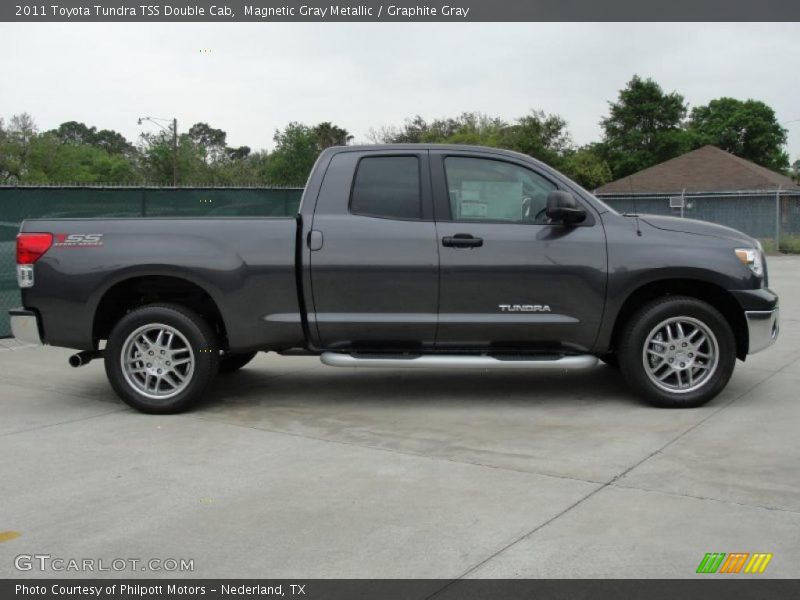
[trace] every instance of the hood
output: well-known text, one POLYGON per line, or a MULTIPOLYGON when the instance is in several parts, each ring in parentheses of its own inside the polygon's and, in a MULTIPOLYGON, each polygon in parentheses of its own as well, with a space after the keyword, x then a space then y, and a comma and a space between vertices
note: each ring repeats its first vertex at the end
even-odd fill
POLYGON ((654 227, 663 230, 715 237, 746 243, 755 246, 756 240, 750 236, 738 230, 714 223, 692 219, 676 217, 655 215, 640 215, 639 219, 654 227))

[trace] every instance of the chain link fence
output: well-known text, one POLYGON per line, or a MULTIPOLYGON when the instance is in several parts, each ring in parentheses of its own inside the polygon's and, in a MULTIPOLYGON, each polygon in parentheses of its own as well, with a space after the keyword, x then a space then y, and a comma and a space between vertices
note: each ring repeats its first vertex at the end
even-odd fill
POLYGON ((243 217, 284 216, 296 214, 302 193, 302 188, 241 188, 233 187, 181 188, 139 187, 86 187, 78 186, 40 187, 0 187, 0 337, 10 336, 7 310, 21 303, 16 277, 15 239, 23 219, 49 218, 202 217, 238 216, 243 217))
POLYGON ((800 252, 800 191, 767 190, 748 192, 716 192, 664 194, 616 194, 612 195, 598 194, 600 199, 619 212, 673 216, 708 221, 734 228, 760 240, 768 251, 800 252))

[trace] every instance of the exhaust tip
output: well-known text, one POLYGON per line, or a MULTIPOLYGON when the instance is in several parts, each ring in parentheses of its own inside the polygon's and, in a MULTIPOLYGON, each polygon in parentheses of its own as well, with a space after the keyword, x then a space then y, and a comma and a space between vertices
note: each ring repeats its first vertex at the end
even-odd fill
POLYGON ((69 357, 68 360, 69 365, 75 368, 88 364, 90 361, 103 355, 103 351, 99 350, 88 350, 79 352, 69 357))

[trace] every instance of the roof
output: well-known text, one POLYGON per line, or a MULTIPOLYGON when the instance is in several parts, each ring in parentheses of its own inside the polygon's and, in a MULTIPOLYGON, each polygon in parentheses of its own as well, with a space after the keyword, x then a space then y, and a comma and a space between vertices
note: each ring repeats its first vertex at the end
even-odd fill
POLYGON ((416 151, 440 151, 452 153, 478 153, 482 155, 491 155, 513 159, 534 165, 546 172, 557 175, 569 181, 564 175, 541 161, 526 154, 501 148, 473 145, 446 144, 432 143, 403 143, 401 144, 374 144, 346 146, 332 146, 325 149, 320 158, 341 153, 352 152, 375 152, 416 151))
POLYGON ((790 178, 786 176, 729 153, 713 145, 707 145, 695 150, 604 185, 594 191, 599 194, 662 193, 679 193, 684 189, 688 192, 775 190, 779 188, 787 190, 800 190, 800 186, 790 178))
POLYGON ((377 152, 419 150, 425 151, 430 150, 434 150, 452 152, 477 152, 497 155, 520 159, 527 161, 541 162, 526 154, 501 148, 475 145, 432 143, 399 143, 395 144, 367 144, 329 147, 326 151, 331 151, 335 153, 354 151, 358 152, 371 151, 377 152))

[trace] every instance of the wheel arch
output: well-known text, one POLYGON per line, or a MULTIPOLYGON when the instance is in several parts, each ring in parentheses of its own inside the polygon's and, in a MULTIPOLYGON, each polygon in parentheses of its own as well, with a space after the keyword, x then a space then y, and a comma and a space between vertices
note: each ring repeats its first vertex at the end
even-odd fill
POLYGON ((686 296, 705 301, 719 311, 730 325, 736 342, 736 357, 743 360, 747 355, 749 343, 747 324, 743 310, 733 295, 722 287, 704 280, 685 278, 669 278, 652 281, 642 285, 631 292, 626 298, 616 316, 610 339, 610 350, 614 352, 618 348, 621 334, 626 322, 640 307, 654 299, 670 296, 686 296))
POLYGON ((132 310, 144 305, 162 302, 178 304, 193 310, 202 316, 216 333, 221 347, 227 347, 227 330, 224 318, 217 303, 209 291, 198 283, 179 275, 154 273, 148 274, 138 273, 117 281, 107 288, 97 302, 92 321, 92 336, 94 340, 106 339, 114 326, 123 316, 132 310))

